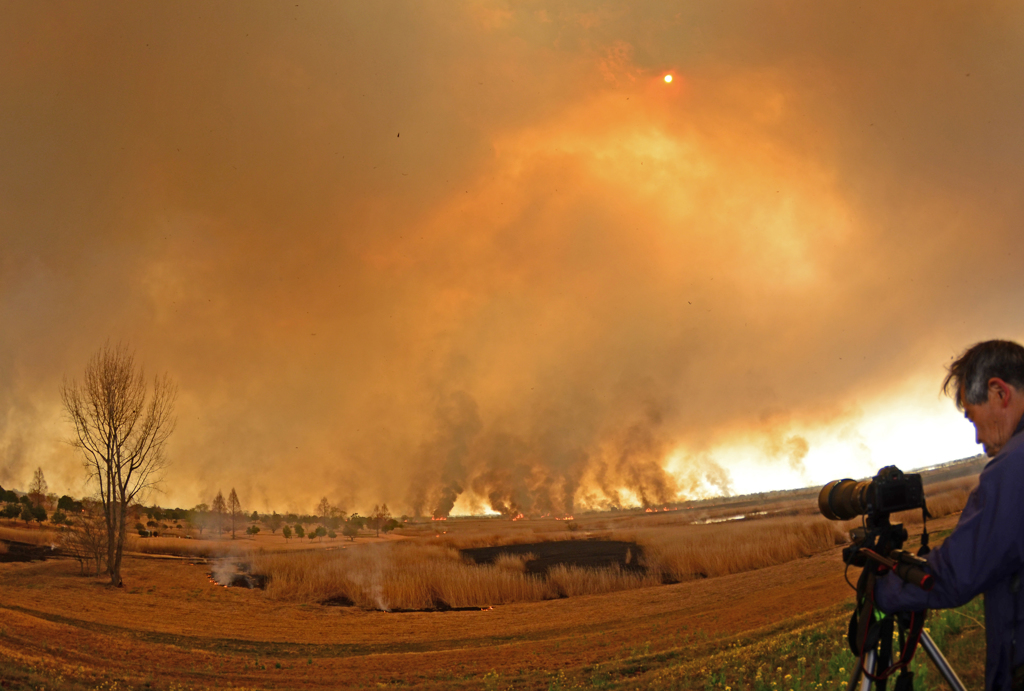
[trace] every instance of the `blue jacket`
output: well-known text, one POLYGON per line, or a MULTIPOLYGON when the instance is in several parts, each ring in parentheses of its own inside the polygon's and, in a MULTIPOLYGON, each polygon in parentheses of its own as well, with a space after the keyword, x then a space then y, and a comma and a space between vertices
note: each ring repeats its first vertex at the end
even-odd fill
POLYGON ((913 585, 906 584, 891 572, 880 580, 876 588, 876 606, 886 612, 959 607, 983 592, 987 649, 985 688, 994 691, 1011 689, 1011 669, 1024 661, 1024 603, 1019 587, 1013 592, 1012 583, 1024 568, 1024 427, 1023 418, 1014 434, 1001 451, 985 467, 980 475, 978 487, 971 493, 955 530, 927 556, 928 570, 936 577, 933 589, 927 592, 913 585))

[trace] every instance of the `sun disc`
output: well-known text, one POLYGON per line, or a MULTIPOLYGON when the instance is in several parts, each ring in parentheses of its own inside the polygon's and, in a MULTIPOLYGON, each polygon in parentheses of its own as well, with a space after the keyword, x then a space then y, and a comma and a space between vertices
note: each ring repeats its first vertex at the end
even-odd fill
POLYGON ((664 80, 666 83, 670 83, 674 80, 671 74, 667 74, 666 76, 665 74, 664 80))

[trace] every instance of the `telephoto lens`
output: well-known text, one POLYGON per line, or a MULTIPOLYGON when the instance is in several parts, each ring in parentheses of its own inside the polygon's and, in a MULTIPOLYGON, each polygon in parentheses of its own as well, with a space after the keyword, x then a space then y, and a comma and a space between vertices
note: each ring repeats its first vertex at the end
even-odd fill
POLYGON ((843 479, 830 482, 824 486, 819 494, 818 502, 820 513, 830 520, 848 520, 865 513, 868 508, 868 494, 872 484, 872 480, 864 480, 859 482, 851 479, 843 479))
POLYGON ((835 480, 825 485, 819 494, 818 502, 820 513, 830 520, 847 520, 866 514, 881 516, 895 512, 924 507, 925 503, 922 479, 920 474, 905 474, 893 465, 881 469, 874 478, 857 481, 850 479, 835 480))

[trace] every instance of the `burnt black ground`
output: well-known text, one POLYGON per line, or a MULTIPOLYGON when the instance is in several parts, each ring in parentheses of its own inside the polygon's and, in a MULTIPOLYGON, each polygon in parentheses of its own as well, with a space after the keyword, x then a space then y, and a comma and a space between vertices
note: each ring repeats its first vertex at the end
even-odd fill
POLYGON ((59 550, 47 545, 37 545, 15 541, 1 540, 7 546, 6 552, 0 554, 0 562, 20 562, 43 561, 50 557, 54 557, 59 555, 59 550))
POLYGON ((604 568, 617 565, 624 570, 640 572, 647 570, 641 563, 643 554, 642 548, 634 542, 601 540, 572 540, 568 541, 544 542, 464 549, 459 553, 479 564, 492 563, 500 554, 519 555, 531 554, 535 557, 525 563, 526 573, 545 573, 554 566, 560 565, 594 568, 604 568))

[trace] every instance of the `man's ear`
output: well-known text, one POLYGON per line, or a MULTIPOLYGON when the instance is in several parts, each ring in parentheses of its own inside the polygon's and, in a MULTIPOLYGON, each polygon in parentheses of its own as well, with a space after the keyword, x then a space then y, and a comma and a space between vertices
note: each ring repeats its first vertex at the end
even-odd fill
POLYGON ((996 377, 992 377, 988 382, 988 386, 989 390, 997 395, 1001 407, 1007 407, 1010 403, 1016 390, 1006 382, 1000 378, 996 377))

